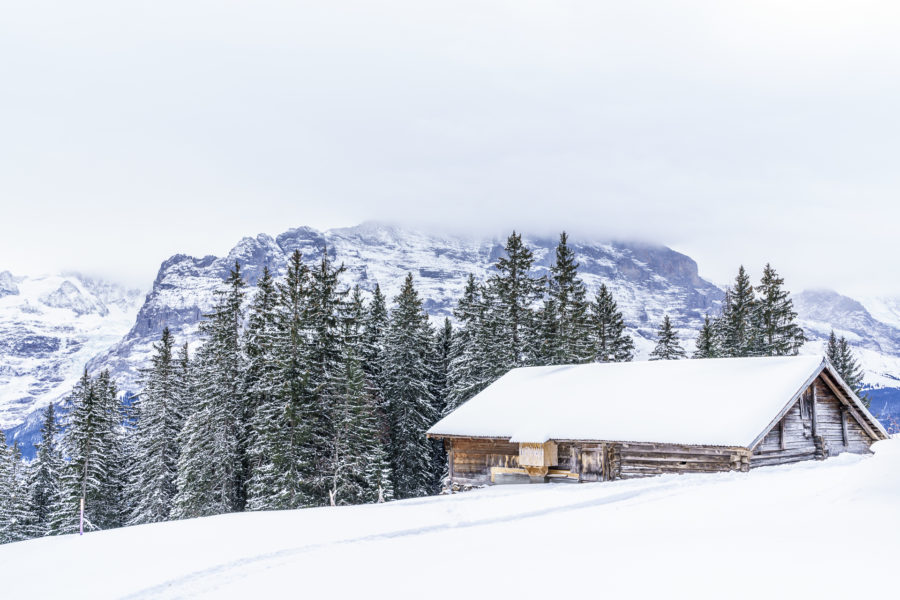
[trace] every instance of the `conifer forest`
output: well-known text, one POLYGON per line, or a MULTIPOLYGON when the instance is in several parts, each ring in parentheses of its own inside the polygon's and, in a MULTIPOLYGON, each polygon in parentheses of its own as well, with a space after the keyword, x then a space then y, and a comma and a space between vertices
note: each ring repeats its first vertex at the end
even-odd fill
MULTIPOLYGON (((471 275, 450 319, 435 324, 426 312, 411 273, 396 297, 386 299, 377 286, 372 294, 342 285, 343 266, 332 263, 326 251, 314 265, 294 251, 285 277, 276 280, 266 270, 253 288, 247 287, 237 262, 218 293, 215 308, 202 320, 202 345, 191 348, 164 330, 142 375, 142 391, 124 398, 107 372, 85 373, 62 407, 47 406, 35 459, 26 463, 17 446, 0 445, 0 543, 79 531, 82 501, 85 531, 235 512, 383 502, 440 493, 446 472, 443 445, 425 438, 426 429, 514 367, 634 360, 635 348, 614 297, 604 284, 592 297, 578 274, 578 259, 562 233, 548 275, 535 276, 533 253, 517 233, 512 233, 488 280, 480 281, 471 275)), ((796 355, 805 339, 784 280, 767 264, 757 285, 741 266, 717 314, 708 314, 701 329, 690 340, 680 339, 667 314, 658 325, 658 340, 649 360, 796 355)), ((854 391, 861 394, 861 369, 846 340, 832 335, 827 348, 828 357, 854 391)))

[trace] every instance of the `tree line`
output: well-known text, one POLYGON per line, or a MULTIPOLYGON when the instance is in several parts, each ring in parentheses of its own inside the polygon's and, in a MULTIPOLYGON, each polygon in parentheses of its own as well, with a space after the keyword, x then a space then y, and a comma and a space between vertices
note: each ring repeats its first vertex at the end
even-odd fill
MULTIPOLYGON (((70 409, 61 428, 54 406, 46 408, 35 460, 24 464, 17 447, 0 446, 0 542, 78 531, 81 498, 85 500, 86 530, 236 512, 378 502, 437 493, 447 469, 442 446, 425 438, 431 425, 511 369, 524 366, 632 361, 635 349, 613 295, 604 284, 590 299, 566 234, 562 233, 547 275, 536 275, 534 254, 514 231, 489 277, 481 283, 471 274, 453 312, 456 324, 431 325, 410 273, 390 306, 377 285, 367 301, 359 287, 341 286, 342 266, 335 266, 324 248, 320 261, 308 266, 297 251, 290 258, 285 276, 277 282, 265 268, 251 298, 237 262, 200 326, 202 342, 193 355, 165 329, 142 376, 142 392, 130 403, 122 403, 110 374, 84 375, 69 397, 70 409)), ((734 286, 727 290, 720 316, 706 318, 696 342, 694 358, 796 354, 804 340, 782 280, 768 264, 760 284, 754 291, 742 266, 734 286)), ((651 361, 686 357, 668 315, 664 315, 651 361)), ((845 340, 833 340, 843 366, 853 359, 845 340)))

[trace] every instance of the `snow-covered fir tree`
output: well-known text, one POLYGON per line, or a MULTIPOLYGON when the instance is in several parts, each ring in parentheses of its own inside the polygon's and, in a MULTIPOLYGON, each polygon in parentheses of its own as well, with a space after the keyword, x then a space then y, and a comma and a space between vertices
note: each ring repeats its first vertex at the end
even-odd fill
POLYGON ((332 444, 334 437, 335 411, 342 370, 342 335, 340 319, 347 290, 341 289, 339 278, 345 270, 344 264, 336 268, 329 257, 327 248, 323 248, 321 260, 310 272, 309 300, 306 322, 309 332, 309 350, 307 356, 309 363, 309 384, 314 395, 314 401, 305 414, 311 430, 313 457, 313 472, 312 489, 318 504, 328 504, 330 487, 329 474, 334 470, 331 464, 334 455, 332 444))
POLYGON ((242 477, 248 487, 248 503, 255 469, 263 467, 268 457, 261 450, 257 418, 260 414, 267 419, 271 412, 271 405, 277 402, 279 387, 279 369, 277 353, 279 338, 277 311, 278 294, 274 279, 266 266, 257 282, 256 289, 247 317, 247 325, 244 336, 244 353, 246 361, 244 370, 243 411, 241 418, 242 433, 240 447, 242 463, 242 477))
POLYGON ((868 409, 871 399, 864 392, 863 383, 864 373, 844 335, 838 338, 832 329, 826 348, 826 356, 842 378, 868 409))
POLYGON ((184 424, 179 396, 176 358, 174 354, 174 340, 169 329, 165 326, 159 343, 154 346, 155 353, 150 360, 151 366, 143 372, 143 389, 135 404, 137 412, 137 424, 134 435, 133 458, 136 467, 131 472, 128 496, 132 502, 130 524, 152 523, 168 520, 177 488, 176 484, 177 464, 180 451, 179 434, 184 424))
POLYGON ((178 400, 181 413, 184 420, 186 421, 193 411, 196 394, 196 385, 194 368, 195 364, 190 355, 189 343, 185 342, 180 347, 177 353, 175 365, 176 389, 178 393, 178 400))
POLYGON ((243 322, 242 303, 245 285, 240 272, 240 266, 236 263, 226 282, 227 287, 217 293, 217 301, 212 311, 201 324, 201 331, 204 341, 197 354, 196 375, 196 409, 186 421, 180 436, 182 445, 177 465, 177 491, 173 504, 173 518, 186 518, 219 514, 241 510, 243 506, 242 460, 240 454, 242 429, 244 360, 241 341, 243 322))
POLYGON ((514 231, 508 238, 504 247, 505 255, 501 255, 494 266, 496 271, 488 280, 489 296, 493 301, 490 308, 497 330, 493 333, 501 371, 534 363, 538 350, 537 328, 534 306, 542 298, 544 290, 544 279, 532 274, 534 259, 532 251, 523 243, 521 235, 514 231))
POLYGON ((451 412, 466 401, 482 390, 494 380, 493 361, 490 356, 493 345, 490 339, 490 330, 486 322, 488 318, 488 306, 485 300, 483 286, 476 281, 474 275, 469 274, 464 292, 453 312, 458 324, 452 335, 447 372, 447 390, 444 405, 444 414, 451 412))
POLYGON ((740 357, 751 356, 758 352, 757 302, 750 279, 743 266, 741 266, 735 280, 734 286, 728 289, 723 304, 723 311, 718 323, 719 344, 722 355, 728 357, 740 357))
POLYGON ((590 338, 590 324, 588 318, 588 304, 586 288, 577 273, 578 264, 573 250, 569 247, 567 234, 563 232, 556 250, 555 262, 551 268, 546 299, 540 314, 541 341, 540 362, 550 365, 588 362, 592 357, 590 338))
POLYGON ((649 356, 649 360, 678 360, 686 357, 686 353, 680 344, 677 333, 673 328, 669 316, 666 314, 657 335, 658 337, 656 346, 649 356))
POLYGON ((715 358, 719 356, 718 341, 715 328, 715 323, 707 313, 704 318, 704 323, 695 342, 695 350, 691 358, 715 358))
POLYGON ((86 371, 69 398, 71 407, 62 438, 63 453, 67 462, 60 481, 59 501, 56 505, 51 520, 51 528, 54 533, 72 533, 79 530, 80 502, 84 499, 86 529, 106 529, 122 525, 126 517, 123 504, 125 482, 124 475, 121 412, 114 385, 106 371, 93 380, 86 371))
POLYGON ((430 386, 433 376, 429 354, 432 347, 432 334, 427 315, 409 273, 394 303, 387 338, 387 356, 388 374, 385 393, 388 406, 390 430, 390 452, 394 481, 394 493, 400 498, 433 494, 432 447, 425 435, 428 428, 437 420, 430 386))
POLYGON ((766 264, 760 284, 756 289, 758 297, 755 307, 755 322, 757 347, 755 354, 766 356, 775 356, 796 355, 805 341, 805 336, 801 328, 795 322, 797 314, 793 309, 793 303, 788 293, 783 287, 784 281, 770 265, 766 264))
POLYGON ((624 319, 611 293, 604 283, 602 284, 590 306, 590 344, 593 354, 592 361, 597 362, 624 362, 632 360, 634 352, 634 346, 632 338, 627 334, 624 319))
MULTIPOLYGON (((435 415, 443 415, 446 410, 449 391, 449 373, 452 356, 453 327, 449 318, 445 318, 442 326, 438 328, 435 334, 432 354, 432 367, 434 376, 432 381, 431 390, 435 401, 434 405, 435 415)), ((433 463, 432 472, 436 477, 434 485, 436 489, 440 487, 447 470, 447 456, 442 440, 432 440, 433 452, 433 463)))
POLYGON ((385 382, 385 343, 389 320, 388 312, 385 298, 381 291, 380 286, 376 284, 365 314, 363 326, 362 364, 372 393, 379 405, 383 407, 383 402, 385 382))
POLYGON ((390 500, 393 496, 390 465, 385 445, 384 427, 380 412, 365 380, 365 374, 357 355, 359 345, 349 344, 345 355, 344 368, 340 382, 334 412, 334 431, 330 501, 334 504, 356 504, 390 500))
POLYGON ((251 471, 248 493, 248 508, 252 510, 289 509, 309 506, 317 502, 312 493, 314 461, 311 430, 306 414, 313 414, 316 397, 311 385, 308 364, 309 345, 307 320, 309 312, 310 274, 298 250, 290 257, 285 280, 276 284, 277 296, 275 311, 276 326, 275 361, 277 370, 274 374, 272 394, 259 404, 251 424, 253 443, 250 449, 251 471))
POLYGON ((59 501, 60 483, 65 466, 58 444, 59 428, 54 404, 50 403, 43 412, 40 440, 36 445, 36 454, 28 476, 28 489, 31 518, 30 517, 30 537, 42 537, 51 534, 51 516, 59 501))
POLYGON ((22 459, 20 449, 15 442, 12 447, 7 446, 4 432, 0 429, 0 544, 24 540, 31 536, 31 517, 29 507, 25 464, 22 459))

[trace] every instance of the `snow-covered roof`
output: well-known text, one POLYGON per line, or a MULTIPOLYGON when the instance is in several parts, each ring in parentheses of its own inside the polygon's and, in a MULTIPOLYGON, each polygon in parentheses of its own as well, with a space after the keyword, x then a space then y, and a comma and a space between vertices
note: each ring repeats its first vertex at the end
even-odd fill
POLYGON ((507 438, 514 442, 543 442, 549 440, 599 440, 749 447, 756 438, 827 363, 822 356, 735 358, 595 364, 519 368, 511 371, 433 426, 428 433, 436 437, 449 436, 507 438))

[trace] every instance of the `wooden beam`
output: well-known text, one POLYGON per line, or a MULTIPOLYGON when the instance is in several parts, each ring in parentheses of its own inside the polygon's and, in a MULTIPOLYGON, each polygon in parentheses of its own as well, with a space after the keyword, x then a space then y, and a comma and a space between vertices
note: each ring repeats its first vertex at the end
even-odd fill
POLYGON ((814 381, 811 387, 811 414, 812 434, 814 438, 818 435, 817 406, 817 391, 816 382, 814 381))
POLYGON ((841 416, 842 436, 843 446, 848 446, 848 436, 847 413, 847 408, 844 404, 841 407, 841 416))
POLYGON ((453 481, 455 474, 454 469, 455 455, 454 451, 454 447, 452 439, 446 439, 445 441, 449 446, 448 459, 449 457, 448 463, 449 463, 448 467, 450 480, 453 481))
POLYGON ((780 422, 779 426, 780 432, 780 449, 785 451, 785 417, 780 422))

